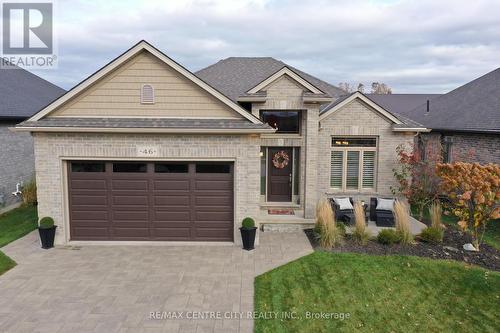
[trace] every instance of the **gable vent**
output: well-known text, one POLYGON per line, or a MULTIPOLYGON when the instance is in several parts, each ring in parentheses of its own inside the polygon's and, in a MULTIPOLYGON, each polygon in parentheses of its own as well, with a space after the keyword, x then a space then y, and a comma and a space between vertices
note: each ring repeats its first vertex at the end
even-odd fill
POLYGON ((144 84, 142 87, 141 94, 141 104, 153 104, 155 103, 154 96, 154 89, 152 85, 148 84, 144 84))

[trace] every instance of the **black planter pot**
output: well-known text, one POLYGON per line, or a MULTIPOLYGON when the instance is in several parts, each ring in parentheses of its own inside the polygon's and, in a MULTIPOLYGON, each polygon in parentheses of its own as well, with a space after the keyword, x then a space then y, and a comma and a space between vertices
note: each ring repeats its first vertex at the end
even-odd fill
POLYGON ((57 226, 54 226, 50 228, 38 228, 42 246, 43 249, 48 249, 53 247, 54 243, 55 233, 57 226))
POLYGON ((257 227, 249 228, 242 228, 244 227, 240 228, 241 236, 242 236, 243 248, 246 250, 250 250, 254 249, 255 238, 256 234, 257 227))

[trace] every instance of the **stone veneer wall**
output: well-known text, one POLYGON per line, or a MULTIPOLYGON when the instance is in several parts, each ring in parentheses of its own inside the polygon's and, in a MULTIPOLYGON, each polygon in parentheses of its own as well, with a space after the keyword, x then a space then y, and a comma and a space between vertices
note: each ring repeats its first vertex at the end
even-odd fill
POLYGON ((14 197, 11 193, 15 191, 17 182, 26 182, 30 180, 34 177, 34 163, 33 140, 32 136, 28 133, 10 132, 9 127, 15 126, 17 122, 2 122, 0 125, 0 194, 3 198, 0 202, 0 207, 13 204, 21 199, 14 197))
POLYGON ((414 139, 415 133, 407 132, 392 132, 392 123, 360 100, 354 100, 341 109, 321 121, 320 125, 318 145, 318 181, 317 186, 318 198, 323 197, 330 197, 336 195, 349 196, 361 199, 366 201, 372 196, 393 196, 389 187, 397 185, 394 178, 392 169, 396 166, 397 157, 396 150, 397 146, 404 143, 412 144, 414 139), (346 192, 330 189, 330 175, 331 141, 331 136, 374 136, 378 137, 378 143, 376 176, 376 188, 374 191, 346 192))
POLYGON ((35 152, 39 202, 38 209, 39 216, 52 216, 58 226, 56 238, 56 244, 64 244, 68 241, 67 222, 65 215, 65 195, 66 191, 63 178, 63 159, 105 158, 110 159, 137 159, 137 145, 146 146, 157 146, 161 148, 157 157, 142 160, 180 159, 201 160, 231 159, 235 160, 234 176, 235 186, 235 229, 235 242, 240 244, 241 238, 238 233, 238 227, 244 217, 249 216, 258 217, 259 209, 260 143, 258 135, 173 135, 151 134, 94 134, 90 133, 74 134, 64 134, 38 133, 35 136, 35 152))

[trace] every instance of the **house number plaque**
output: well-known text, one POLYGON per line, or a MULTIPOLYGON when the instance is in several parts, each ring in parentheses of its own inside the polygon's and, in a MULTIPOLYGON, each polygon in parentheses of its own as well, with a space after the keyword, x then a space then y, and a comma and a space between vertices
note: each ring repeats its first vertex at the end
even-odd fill
POLYGON ((137 146, 136 149, 136 153, 137 157, 158 157, 159 155, 159 147, 157 146, 137 146))

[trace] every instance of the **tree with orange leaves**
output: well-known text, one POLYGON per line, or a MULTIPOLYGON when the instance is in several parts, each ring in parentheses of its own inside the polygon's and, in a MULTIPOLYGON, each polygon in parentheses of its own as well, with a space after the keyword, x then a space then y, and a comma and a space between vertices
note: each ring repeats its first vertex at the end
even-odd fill
POLYGON ((459 218, 459 226, 464 230, 472 230, 473 245, 478 251, 482 242, 484 234, 488 221, 500 218, 500 165, 496 164, 481 165, 477 163, 471 163, 455 162, 457 163, 447 164, 439 163, 436 167, 437 174, 441 179, 441 189, 446 192, 454 204, 453 214, 459 218))

